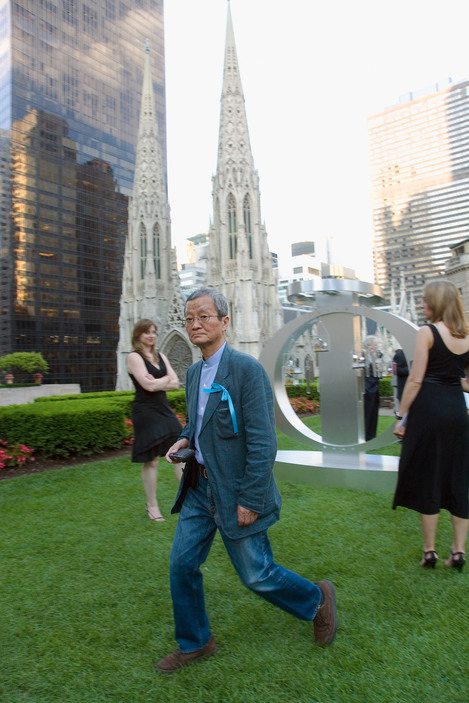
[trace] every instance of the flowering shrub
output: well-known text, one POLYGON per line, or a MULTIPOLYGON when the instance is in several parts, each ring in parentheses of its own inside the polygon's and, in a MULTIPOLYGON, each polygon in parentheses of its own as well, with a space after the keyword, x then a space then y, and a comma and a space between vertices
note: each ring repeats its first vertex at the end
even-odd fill
POLYGON ((290 398, 289 399, 292 407, 296 414, 318 414, 320 409, 320 403, 308 397, 300 396, 302 397, 290 398))
POLYGON ((14 444, 10 445, 5 441, 0 441, 0 470, 11 468, 15 468, 27 463, 36 461, 33 455, 34 450, 28 447, 24 444, 14 444))
POLYGON ((124 444, 130 445, 133 444, 134 440, 133 431, 133 424, 131 420, 126 418, 125 422, 126 428, 126 437, 124 440, 124 444))
POLYGON ((184 416, 181 414, 176 413, 176 416, 183 427, 185 426, 186 422, 185 416, 184 416))

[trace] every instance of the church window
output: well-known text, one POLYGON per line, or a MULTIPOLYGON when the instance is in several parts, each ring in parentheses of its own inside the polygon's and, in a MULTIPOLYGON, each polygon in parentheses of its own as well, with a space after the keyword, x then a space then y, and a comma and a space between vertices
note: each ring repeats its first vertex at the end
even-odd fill
POLYGON ((153 254, 155 273, 156 278, 159 279, 161 278, 161 266, 160 243, 160 228, 158 223, 155 223, 153 230, 153 254))
POLYGON ((249 255, 251 259, 253 258, 252 245, 252 239, 251 216, 251 209, 249 196, 247 194, 244 198, 243 204, 243 208, 244 224, 245 228, 248 247, 249 255))
POLYGON ((234 197, 231 193, 228 199, 228 223, 229 245, 229 255, 230 259, 234 259, 236 257, 237 249, 237 238, 236 234, 237 230, 236 213, 236 202, 234 197))
POLYGON ((147 247, 146 230, 144 224, 140 222, 140 229, 139 227, 140 237, 140 274, 142 280, 145 274, 145 269, 147 253, 147 247))

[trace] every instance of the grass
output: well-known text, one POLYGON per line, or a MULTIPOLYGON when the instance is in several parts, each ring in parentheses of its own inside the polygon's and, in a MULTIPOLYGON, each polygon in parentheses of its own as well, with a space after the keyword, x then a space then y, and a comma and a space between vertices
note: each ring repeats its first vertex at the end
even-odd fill
MULTIPOLYGON (((306 445, 299 442, 288 437, 283 433, 278 430, 279 441, 283 450, 303 450, 307 449, 306 445)), ((302 418, 302 422, 306 425, 313 431, 320 435, 321 433, 321 415, 313 415, 302 418)), ((372 450, 366 453, 375 454, 380 454, 394 456, 400 456, 400 444, 394 442, 379 450, 372 450)), ((377 434, 379 435, 395 423, 395 419, 391 416, 378 416, 377 434)))
MULTIPOLYGON (((284 503, 281 521, 269 531, 277 561, 313 580, 327 578, 336 583, 340 623, 336 640, 331 648, 321 649, 314 644, 311 625, 292 618, 249 592, 240 584, 218 536, 204 568, 207 606, 220 652, 210 660, 193 665, 170 677, 155 673, 154 661, 175 648, 168 578, 168 558, 177 518, 169 513, 177 485, 171 468, 162 461, 158 497, 168 521, 157 525, 146 518, 139 469, 124 458, 1 481, 0 649, 1 653, 0 698, 1 703, 143 703, 150 701, 192 703, 413 703, 417 701, 467 703, 469 654, 468 570, 461 574, 439 563, 434 571, 418 568, 421 541, 418 516, 410 510, 391 511, 391 495, 279 483, 284 503)), ((442 513, 438 544, 441 557, 448 554, 452 539, 448 516, 442 513)))

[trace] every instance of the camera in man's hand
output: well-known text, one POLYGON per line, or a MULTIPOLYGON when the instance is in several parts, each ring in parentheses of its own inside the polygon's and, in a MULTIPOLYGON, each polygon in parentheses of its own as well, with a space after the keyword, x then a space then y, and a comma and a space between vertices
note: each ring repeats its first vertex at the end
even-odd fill
POLYGON ((180 448, 177 452, 169 454, 169 456, 172 461, 185 463, 195 455, 195 450, 188 448, 180 448))

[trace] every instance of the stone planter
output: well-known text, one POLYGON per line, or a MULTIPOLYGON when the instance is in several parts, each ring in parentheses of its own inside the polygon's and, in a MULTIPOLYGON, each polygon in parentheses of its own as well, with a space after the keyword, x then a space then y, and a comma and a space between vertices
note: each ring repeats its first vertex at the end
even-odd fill
POLYGON ((36 385, 40 385, 42 383, 42 379, 43 377, 41 373, 36 373, 33 375, 34 381, 34 382, 36 385))
POLYGON ((382 408, 393 408, 394 406, 394 397, 392 396, 383 396, 385 397, 380 397, 379 402, 379 407, 382 408))
POLYGON ((12 385, 14 380, 14 378, 13 374, 6 374, 5 377, 5 381, 7 385, 12 385))

